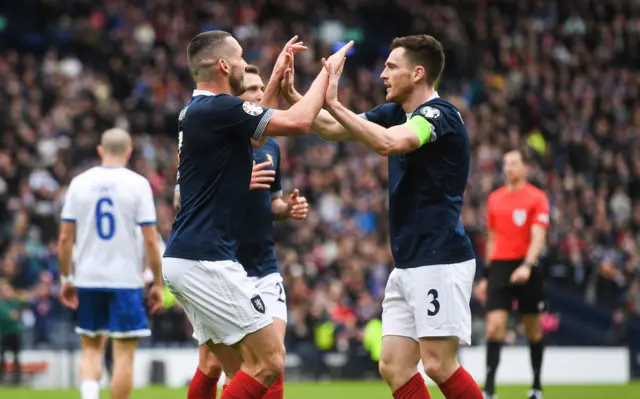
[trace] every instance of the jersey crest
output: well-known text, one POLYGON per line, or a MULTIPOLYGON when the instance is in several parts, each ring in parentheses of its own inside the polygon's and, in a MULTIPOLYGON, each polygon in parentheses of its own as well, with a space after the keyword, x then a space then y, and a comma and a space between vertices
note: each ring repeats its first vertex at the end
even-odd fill
POLYGON ((246 101, 242 104, 242 108, 244 112, 250 115, 255 116, 262 114, 264 111, 262 107, 256 104, 251 102, 246 101))
POLYGON ((525 224, 527 217, 527 213, 525 209, 515 209, 512 214, 512 217, 515 224, 519 227, 523 226, 525 224))
POLYGON ((276 166, 274 164, 273 158, 271 154, 267 153, 266 156, 268 161, 272 167, 276 166))
POLYGON ((441 112, 439 109, 432 107, 428 106, 424 106, 420 111, 420 112, 425 118, 430 119, 437 119, 441 117, 441 112))

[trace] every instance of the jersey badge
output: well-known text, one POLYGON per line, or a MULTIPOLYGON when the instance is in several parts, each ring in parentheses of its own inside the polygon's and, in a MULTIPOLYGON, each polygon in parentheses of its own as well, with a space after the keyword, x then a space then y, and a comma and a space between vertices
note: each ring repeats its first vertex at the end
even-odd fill
POLYGON ((266 310, 266 308, 263 301, 260 296, 261 295, 256 295, 251 298, 251 303, 254 309, 258 312, 262 314, 265 314, 266 310))
POLYGON ((264 111, 262 107, 256 104, 251 102, 245 101, 242 106, 244 112, 245 112, 250 115, 255 116, 262 114, 264 111))
POLYGON ((432 107, 428 106, 421 108, 420 112, 425 118, 430 119, 437 119, 441 117, 441 112, 439 109, 432 107))
POLYGON ((267 153, 266 156, 268 161, 272 167, 276 166, 274 164, 273 158, 271 154, 267 153))
POLYGON ((512 217, 515 224, 519 227, 523 226, 526 221, 527 217, 527 213, 525 209, 515 209, 512 214, 512 217))

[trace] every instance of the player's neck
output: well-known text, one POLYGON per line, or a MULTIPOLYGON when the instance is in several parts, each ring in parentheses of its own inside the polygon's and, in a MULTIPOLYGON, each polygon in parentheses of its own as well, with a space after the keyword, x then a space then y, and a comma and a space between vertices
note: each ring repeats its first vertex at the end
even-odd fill
POLYGON ((104 157, 102 160, 101 166, 103 167, 112 168, 120 168, 125 167, 126 163, 126 162, 121 159, 112 157, 104 157))
POLYGON ((512 183, 508 183, 507 186, 507 187, 511 192, 516 191, 520 189, 526 184, 526 180, 523 179, 512 183))
POLYGON ((406 101, 403 102, 402 107, 405 113, 412 113, 421 105, 433 97, 435 93, 434 87, 430 87, 425 84, 423 84, 416 87, 409 96, 406 101))
POLYGON ((205 82, 199 82, 195 85, 197 90, 201 90, 208 91, 215 94, 227 94, 232 95, 232 91, 230 86, 228 83, 211 81, 205 82))

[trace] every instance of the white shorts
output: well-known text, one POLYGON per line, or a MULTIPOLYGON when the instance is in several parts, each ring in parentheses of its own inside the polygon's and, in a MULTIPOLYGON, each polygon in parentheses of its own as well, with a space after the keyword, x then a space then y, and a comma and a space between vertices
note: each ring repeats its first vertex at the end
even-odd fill
POLYGON ((261 295, 267 310, 267 315, 273 318, 277 318, 287 323, 287 316, 286 295, 284 289, 282 276, 278 273, 273 273, 260 278, 256 277, 249 277, 250 280, 253 281, 261 295))
POLYGON ((272 319, 267 313, 266 306, 256 286, 248 277, 241 264, 231 261, 198 261, 174 258, 163 258, 163 276, 167 287, 183 307, 194 329, 194 335, 201 346, 209 340, 227 345, 235 344, 249 334, 257 331, 272 323, 272 319))
POLYGON ((404 269, 394 269, 390 275, 385 290, 385 296, 383 301, 382 328, 383 336, 391 335, 408 337, 417 340, 424 337, 457 337, 462 345, 471 345, 471 321, 470 300, 477 262, 473 259, 461 263, 441 265, 434 265, 404 269))

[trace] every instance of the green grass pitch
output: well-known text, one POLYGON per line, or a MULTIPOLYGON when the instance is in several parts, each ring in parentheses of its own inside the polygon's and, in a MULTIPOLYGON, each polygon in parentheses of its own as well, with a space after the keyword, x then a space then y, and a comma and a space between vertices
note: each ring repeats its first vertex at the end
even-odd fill
MULTIPOLYGON (((285 386, 285 399, 388 399, 393 397, 387 388, 382 382, 374 381, 357 381, 354 382, 298 383, 290 383, 285 386)), ((546 386, 545 391, 545 399, 605 399, 640 398, 640 382, 627 385, 609 386, 600 385, 592 386, 546 386)), ((79 391, 45 391, 4 388, 0 388, 0 398, 5 399, 80 399, 79 391)), ((173 389, 162 387, 155 387, 133 391, 132 399, 186 399, 186 389, 173 389)), ((498 394, 500 399, 526 399, 527 387, 498 386, 498 394)), ((444 399, 436 387, 429 387, 433 399, 444 399)), ((101 398, 107 399, 109 395, 104 391, 101 398)))

